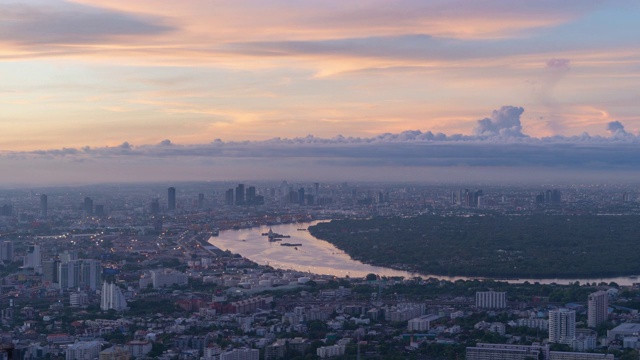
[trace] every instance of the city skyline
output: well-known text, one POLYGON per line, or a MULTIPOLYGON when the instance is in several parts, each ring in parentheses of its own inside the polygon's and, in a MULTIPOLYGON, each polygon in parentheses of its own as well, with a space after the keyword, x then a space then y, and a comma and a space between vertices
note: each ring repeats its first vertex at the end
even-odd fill
POLYGON ((640 116, 637 103, 638 45, 640 5, 631 1, 600 2, 596 1, 536 2, 481 1, 467 2, 418 1, 314 3, 308 2, 190 2, 186 3, 109 0, 51 1, 31 0, 5 4, 0 14, 0 80, 0 166, 11 170, 0 181, 0 186, 122 182, 261 179, 421 181, 430 182, 457 181, 466 176, 483 181, 499 180, 507 182, 631 181, 638 176, 640 116))

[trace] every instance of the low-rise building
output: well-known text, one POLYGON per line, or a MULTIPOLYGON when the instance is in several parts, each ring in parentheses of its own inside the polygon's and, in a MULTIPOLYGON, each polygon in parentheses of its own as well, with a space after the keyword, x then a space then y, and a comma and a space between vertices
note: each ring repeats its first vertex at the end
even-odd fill
POLYGON ((79 342, 69 345, 66 350, 65 355, 65 360, 92 360, 99 357, 99 355, 101 348, 101 343, 97 341, 91 341, 87 342, 79 342))
POLYGON ((329 346, 325 346, 317 348, 316 353, 316 355, 323 359, 336 356, 340 356, 344 355, 345 351, 345 345, 341 345, 335 344, 337 345, 329 346))

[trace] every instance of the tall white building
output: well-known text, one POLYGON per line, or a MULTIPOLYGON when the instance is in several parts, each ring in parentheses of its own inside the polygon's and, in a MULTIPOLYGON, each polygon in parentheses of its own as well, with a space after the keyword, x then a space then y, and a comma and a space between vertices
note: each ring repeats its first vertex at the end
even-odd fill
POLYGON ((476 292, 476 308, 497 309, 507 308, 506 292, 484 291, 486 292, 476 292))
POLYGON ((549 343, 560 343, 569 344, 576 338, 576 322, 575 318, 576 314, 574 310, 573 310, 563 308, 549 311, 549 343))
POLYGON ((29 268, 36 269, 41 268, 42 264, 41 252, 40 251, 40 245, 29 245, 27 251, 23 264, 25 268, 29 268))
POLYGON ((587 322, 589 327, 595 327, 607 321, 608 315, 608 293, 605 291, 599 291, 594 293, 593 293, 588 296, 588 320, 587 322))
POLYGON ((102 286, 101 301, 101 309, 107 311, 105 310, 113 309, 117 311, 124 311, 127 307, 127 303, 123 293, 120 288, 113 283, 108 283, 105 281, 102 286))

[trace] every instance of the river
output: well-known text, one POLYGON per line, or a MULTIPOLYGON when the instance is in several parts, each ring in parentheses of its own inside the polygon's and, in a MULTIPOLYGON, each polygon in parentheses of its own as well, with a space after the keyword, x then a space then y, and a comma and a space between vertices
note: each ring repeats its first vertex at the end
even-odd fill
MULTIPOLYGON (((284 269, 289 269, 317 274, 330 275, 341 277, 364 277, 370 273, 388 277, 395 276, 401 276, 407 278, 418 276, 425 278, 432 277, 449 281, 474 279, 467 277, 452 277, 414 273, 388 268, 369 265, 353 259, 344 252, 326 241, 315 238, 306 230, 309 226, 316 224, 317 222, 275 225, 270 228, 276 233, 291 236, 279 242, 269 242, 266 236, 261 234, 268 232, 270 227, 266 226, 245 229, 220 231, 219 236, 210 238, 209 243, 223 250, 229 250, 262 265, 269 265, 275 268, 284 269), (280 243, 302 244, 296 247, 281 246, 280 243)), ((628 277, 600 278, 544 279, 517 279, 503 280, 511 283, 536 282, 544 284, 554 283, 561 284, 568 284, 578 281, 582 284, 587 283, 614 282, 620 285, 631 285, 638 281, 638 277, 628 277)))

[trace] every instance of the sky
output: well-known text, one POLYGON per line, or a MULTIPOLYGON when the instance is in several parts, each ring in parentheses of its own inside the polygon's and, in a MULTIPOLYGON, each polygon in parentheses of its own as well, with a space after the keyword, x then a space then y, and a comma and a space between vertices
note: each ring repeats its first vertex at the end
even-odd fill
POLYGON ((437 182, 457 181, 602 182, 635 181, 640 171, 640 1, 542 0, 287 1, 141 0, 0 0, 0 186, 76 183, 213 180, 414 181, 437 182))

